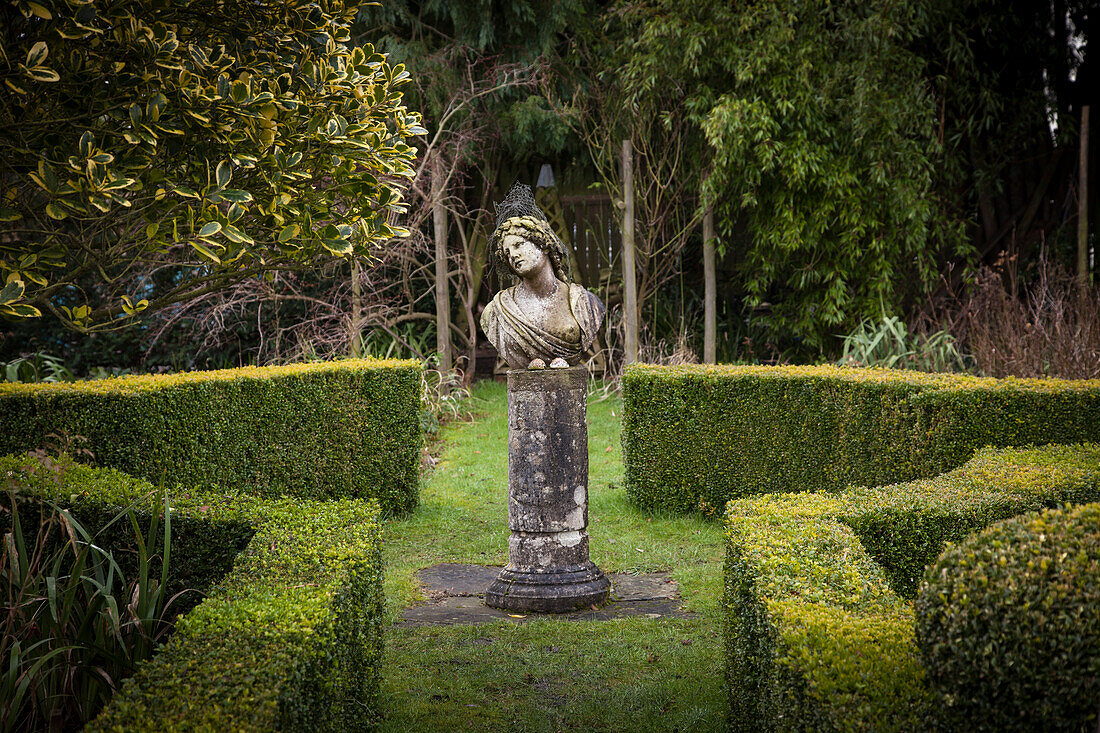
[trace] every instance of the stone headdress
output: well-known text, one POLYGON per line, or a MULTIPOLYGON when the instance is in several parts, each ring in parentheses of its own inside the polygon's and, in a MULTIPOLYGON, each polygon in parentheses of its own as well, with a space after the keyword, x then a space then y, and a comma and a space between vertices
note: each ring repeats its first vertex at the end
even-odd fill
POLYGON ((516 234, 533 243, 549 256, 556 278, 567 283, 571 282, 567 256, 564 245, 535 201, 530 187, 517 181, 503 201, 495 205, 496 215, 495 228, 488 244, 490 263, 504 281, 514 280, 515 276, 500 250, 504 237, 510 234, 516 234))

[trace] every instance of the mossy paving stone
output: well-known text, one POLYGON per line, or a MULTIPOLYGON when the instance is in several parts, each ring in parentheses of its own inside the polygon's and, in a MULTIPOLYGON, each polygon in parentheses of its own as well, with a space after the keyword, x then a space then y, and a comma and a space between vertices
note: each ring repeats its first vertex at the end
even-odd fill
POLYGON ((442 562, 419 572, 422 589, 431 602, 406 609, 398 626, 474 624, 501 621, 523 622, 534 618, 545 617, 576 621, 603 621, 615 618, 638 616, 655 619, 665 617, 691 617, 695 614, 681 610, 677 585, 667 572, 633 575, 622 573, 609 573, 613 588, 608 602, 601 606, 576 612, 559 614, 520 614, 487 607, 483 599, 485 590, 500 572, 501 567, 442 562))

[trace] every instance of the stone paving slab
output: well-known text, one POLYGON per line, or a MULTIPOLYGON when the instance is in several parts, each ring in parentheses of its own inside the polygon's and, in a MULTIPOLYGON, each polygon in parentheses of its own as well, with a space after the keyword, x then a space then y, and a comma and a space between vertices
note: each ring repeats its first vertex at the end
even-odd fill
POLYGON ((634 575, 619 573, 608 574, 612 584, 610 600, 601 607, 563 614, 515 614, 485 606, 483 596, 486 588, 499 574, 501 567, 448 563, 442 563, 419 571, 420 582, 429 602, 405 610, 397 626, 454 625, 487 623, 501 620, 522 623, 533 618, 547 617, 573 621, 597 621, 629 617, 661 618, 666 617, 686 618, 695 615, 681 610, 678 586, 668 572, 634 575))

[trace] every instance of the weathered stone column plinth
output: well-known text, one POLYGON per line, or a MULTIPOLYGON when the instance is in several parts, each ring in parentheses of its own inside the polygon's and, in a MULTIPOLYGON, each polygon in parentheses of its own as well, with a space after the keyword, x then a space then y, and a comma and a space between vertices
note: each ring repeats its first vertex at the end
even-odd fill
POLYGON ((585 399, 587 372, 583 366, 565 369, 513 370, 508 373, 509 438, 509 563, 485 592, 486 605, 507 610, 561 613, 575 610, 605 601, 611 584, 589 557, 587 484, 588 476, 588 455, 585 399))

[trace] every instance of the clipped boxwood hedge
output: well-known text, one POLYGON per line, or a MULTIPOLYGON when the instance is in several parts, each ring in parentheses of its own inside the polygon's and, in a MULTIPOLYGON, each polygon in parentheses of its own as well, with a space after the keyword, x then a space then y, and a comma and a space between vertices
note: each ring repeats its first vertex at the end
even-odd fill
MULTIPOLYGON (((266 499, 244 494, 233 496, 177 489, 170 494, 173 524, 172 569, 182 569, 210 587, 204 600, 179 620, 169 642, 126 683, 86 731, 189 730, 365 730, 377 721, 382 651, 382 576, 380 510, 375 500, 344 499, 322 502, 285 497, 266 499), (232 536, 245 540, 227 575, 215 579, 216 568, 199 571, 206 558, 224 558, 238 548, 217 544, 232 536)), ((0 472, 6 487, 15 487, 21 500, 49 499, 69 508, 91 530, 122 507, 135 506, 141 511, 160 510, 162 498, 157 487, 114 470, 87 467, 62 459, 57 471, 43 470, 36 458, 0 457, 0 472)))
POLYGON ((916 604, 918 643, 931 685, 949 720, 959 729, 998 731, 1096 731, 1100 712, 1100 502, 1065 510, 1046 510, 1002 521, 948 549, 928 571, 916 604))
POLYGON ((967 464, 939 476, 898 485, 853 488, 844 494, 846 508, 837 517, 853 528, 869 555, 882 565, 893 590, 906 598, 913 598, 926 568, 933 563, 948 542, 957 542, 998 520, 1056 505, 1086 503, 1100 497, 1100 445, 1049 445, 1038 449, 980 449, 967 464))
POLYGON ((874 486, 936 475, 962 464, 979 448, 1100 441, 1100 380, 1083 381, 996 379, 890 370, 854 369, 829 367, 695 366, 631 366, 623 377, 623 442, 627 493, 637 505, 651 509, 718 512, 728 500, 757 494, 842 489, 851 484, 874 486))
POLYGON ((0 454, 24 452, 58 440, 49 434, 84 437, 96 463, 153 481, 207 488, 243 489, 261 496, 292 495, 310 499, 377 498, 386 513, 409 512, 418 502, 418 466, 422 439, 419 426, 420 366, 414 361, 349 360, 337 362, 136 376, 86 382, 39 384, 0 384, 0 454))
POLYGON ((915 644, 912 602, 897 591, 912 588, 914 571, 937 556, 948 539, 974 532, 995 519, 1065 501, 1100 501, 1100 445, 981 451, 961 468, 934 480, 834 493, 775 494, 732 501, 727 505, 724 630, 732 728, 736 730, 926 730, 939 713, 915 644), (880 565, 868 548, 890 561, 880 565))

